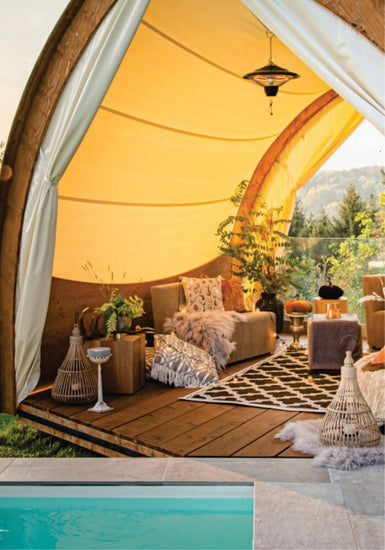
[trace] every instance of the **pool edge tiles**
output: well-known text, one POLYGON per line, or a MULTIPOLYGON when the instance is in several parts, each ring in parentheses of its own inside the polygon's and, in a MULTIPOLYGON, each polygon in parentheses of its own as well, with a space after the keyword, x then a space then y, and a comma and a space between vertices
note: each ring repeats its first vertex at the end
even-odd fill
POLYGON ((104 484, 47 484, 43 483, 33 484, 0 483, 0 507, 2 498, 52 498, 59 497, 58 492, 60 490, 60 498, 108 498, 206 498, 245 498, 254 499, 254 483, 230 484, 188 484, 184 483, 144 484, 138 484, 134 483, 110 485, 104 484))

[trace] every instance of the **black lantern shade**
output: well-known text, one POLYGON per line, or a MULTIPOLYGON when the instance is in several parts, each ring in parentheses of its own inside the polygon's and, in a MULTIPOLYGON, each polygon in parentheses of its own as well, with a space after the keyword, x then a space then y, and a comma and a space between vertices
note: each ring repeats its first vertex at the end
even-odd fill
MULTIPOLYGON (((267 97, 273 97, 277 95, 279 87, 287 82, 300 76, 296 73, 287 70, 273 63, 272 58, 272 43, 273 33, 267 30, 266 34, 270 42, 270 54, 268 64, 258 69, 243 76, 243 78, 251 81, 263 87, 267 97)), ((271 116, 273 114, 272 109, 272 100, 270 100, 269 108, 271 116)))
POLYGON ((291 72, 283 68, 278 66, 271 62, 267 65, 250 73, 247 73, 243 78, 250 80, 263 87, 267 96, 276 96, 278 92, 278 88, 290 80, 299 77, 298 73, 291 72))

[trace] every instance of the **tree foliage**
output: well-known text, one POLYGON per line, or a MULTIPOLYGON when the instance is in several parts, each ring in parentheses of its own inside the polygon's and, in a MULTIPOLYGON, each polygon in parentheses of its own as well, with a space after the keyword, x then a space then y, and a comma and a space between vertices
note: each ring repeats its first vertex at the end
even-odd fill
MULTIPOLYGON (((287 287, 296 283, 293 278, 294 267, 299 263, 297 258, 288 254, 291 243, 290 237, 282 232, 282 226, 289 221, 282 218, 282 208, 272 207, 261 201, 257 208, 243 216, 229 216, 219 224, 216 235, 220 238, 219 249, 221 253, 233 259, 232 268, 233 275, 246 279, 249 284, 259 283, 265 292, 273 292, 282 291, 287 287)), ((238 185, 231 200, 235 206, 239 206, 244 196, 248 183, 245 179, 238 185)))
POLYGON ((359 216, 361 212, 365 211, 366 206, 361 196, 354 185, 351 185, 345 193, 338 207, 338 217, 335 218, 333 223, 334 231, 336 237, 358 237, 361 233, 363 226, 359 216))
MULTIPOLYGON (((357 302, 362 296, 362 275, 382 271, 385 260, 385 190, 381 190, 378 197, 371 195, 366 203, 354 186, 350 185, 346 190, 344 195, 337 207, 337 216, 331 220, 324 211, 318 216, 306 214, 302 202, 298 198, 293 216, 293 222, 290 229, 290 235, 295 236, 300 244, 296 253, 307 267, 305 273, 297 274, 296 278, 304 289, 302 293, 305 298, 310 299, 316 295, 319 287, 323 282, 328 274, 332 276, 335 283, 344 289, 344 295, 349 299, 349 311, 359 314, 361 321, 364 321, 363 307, 357 302)), ((385 184, 385 173, 382 169, 382 183, 385 184)))

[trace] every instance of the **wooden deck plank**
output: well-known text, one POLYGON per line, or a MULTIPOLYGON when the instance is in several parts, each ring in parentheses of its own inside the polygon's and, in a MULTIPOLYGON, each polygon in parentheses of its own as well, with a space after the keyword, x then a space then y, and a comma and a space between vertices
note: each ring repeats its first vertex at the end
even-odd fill
MULTIPOLYGON (((106 456, 106 450, 104 447, 75 436, 67 434, 58 435, 57 430, 45 425, 39 424, 39 422, 34 421, 24 418, 20 418, 21 422, 28 425, 33 427, 50 435, 57 437, 75 445, 82 447, 99 454, 106 456)), ((115 457, 127 457, 127 455, 114 450, 110 450, 108 456, 115 457)))
MULTIPOLYGON (((62 414, 66 416, 74 416, 84 412, 85 414, 91 406, 92 407, 93 403, 83 404, 68 404, 57 402, 50 396, 50 392, 44 392, 39 398, 32 401, 28 398, 25 402, 29 403, 33 403, 35 407, 45 410, 55 411, 55 413, 62 414)), ((116 408, 121 409, 127 407, 127 399, 133 396, 119 394, 104 396, 106 400, 108 399, 109 403, 116 408)))
MULTIPOLYGON (((192 429, 205 423, 210 420, 229 411, 229 405, 203 404, 203 406, 194 408, 191 412, 184 415, 147 432, 141 434, 140 439, 141 441, 145 441, 155 447, 166 449, 166 442, 180 435, 184 434, 192 429)), ((175 452, 179 456, 186 456, 177 452, 175 452)), ((174 448, 171 453, 175 454, 174 448)))
MULTIPOLYGON (((250 411, 250 407, 245 407, 233 406, 232 409, 225 412, 197 427, 169 440, 162 445, 163 448, 177 455, 186 456, 196 449, 228 432, 232 431, 236 427, 248 420, 255 411, 250 411)), ((219 407, 229 407, 229 405, 216 405, 219 407)), ((214 405, 206 405, 210 407, 214 405)))
POLYGON ((121 447, 126 450, 146 456, 159 457, 166 457, 171 455, 139 443, 134 439, 126 438, 115 433, 93 428, 89 426, 55 414, 55 412, 39 410, 40 418, 26 418, 22 416, 25 413, 33 416, 37 410, 24 402, 20 408, 22 421, 31 425, 44 432, 68 441, 74 442, 73 435, 67 433, 68 429, 76 432, 77 444, 88 448, 88 438, 94 438, 106 443, 105 448, 101 445, 97 446, 101 449, 105 449, 103 453, 106 456, 126 456, 130 453, 125 453, 114 454, 109 447, 113 445, 121 447), (56 425, 59 421, 63 428, 63 432, 46 424, 44 420, 56 425))
POLYGON ((224 452, 226 456, 230 456, 255 440, 255 435, 257 428, 264 424, 264 420, 263 415, 267 413, 267 409, 255 408, 255 415, 247 421, 237 427, 232 431, 223 435, 212 441, 198 448, 189 454, 189 456, 205 456, 222 457, 224 452))
POLYGON ((185 417, 185 415, 193 410, 195 411, 205 405, 184 401, 179 401, 170 405, 157 410, 154 412, 138 418, 132 421, 122 425, 116 428, 115 431, 126 436, 133 437, 137 436, 145 432, 148 432, 179 417, 185 417))
POLYGON ((153 412, 167 405, 177 402, 179 392, 171 389, 169 392, 159 395, 155 395, 148 398, 135 400, 134 396, 128 404, 127 408, 122 409, 115 412, 113 411, 107 414, 101 416, 100 414, 87 411, 76 416, 78 418, 84 422, 88 422, 94 426, 109 429, 114 429, 130 421, 153 412))
MULTIPOLYGON (((299 413, 297 412, 292 412, 269 409, 264 417, 264 424, 255 434, 255 440, 232 456, 239 457, 266 456, 271 456, 265 454, 261 455, 255 454, 263 448, 260 443, 260 440, 263 436, 265 445, 269 442, 272 446, 276 445, 278 449, 279 447, 276 440, 274 440, 273 431, 281 429, 285 423, 294 420, 299 413)), ((289 445, 285 441, 285 447, 289 445)), ((282 445, 279 449, 282 450, 282 445)), ((262 452, 266 452, 264 449, 262 452)))

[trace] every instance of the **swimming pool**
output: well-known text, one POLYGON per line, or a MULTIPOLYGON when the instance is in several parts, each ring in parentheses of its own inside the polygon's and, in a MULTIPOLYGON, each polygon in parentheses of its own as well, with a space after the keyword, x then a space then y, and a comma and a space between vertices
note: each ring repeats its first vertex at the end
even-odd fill
POLYGON ((252 549, 253 529, 253 485, 131 485, 0 485, 0 548, 9 550, 16 549, 100 549, 207 550, 235 550, 252 549))

